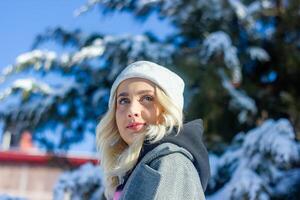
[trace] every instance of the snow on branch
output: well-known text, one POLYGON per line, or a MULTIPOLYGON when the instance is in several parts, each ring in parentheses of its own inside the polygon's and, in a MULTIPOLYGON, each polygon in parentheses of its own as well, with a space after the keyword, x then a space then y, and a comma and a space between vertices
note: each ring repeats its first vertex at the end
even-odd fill
POLYGON ((74 11, 73 15, 76 17, 77 17, 85 13, 90 10, 97 4, 101 2, 101 0, 88 0, 88 2, 84 5, 74 11))
POLYGON ((270 59, 270 57, 266 50, 263 49, 259 47, 248 47, 247 52, 250 56, 250 57, 252 60, 256 60, 264 62, 265 61, 269 61, 270 59))
POLYGON ((254 100, 252 99, 244 92, 235 88, 232 83, 227 76, 224 70, 222 69, 218 69, 218 74, 221 78, 223 87, 227 90, 231 97, 230 104, 229 108, 237 110, 241 111, 240 112, 238 116, 239 122, 242 123, 246 122, 248 115, 249 111, 252 114, 256 114, 257 110, 257 108, 254 100))
POLYGON ((46 71, 50 70, 51 66, 56 62, 57 62, 57 54, 54 52, 46 50, 32 50, 34 51, 27 52, 20 55, 16 58, 16 61, 14 65, 10 65, 4 69, 0 75, 0 83, 5 81, 10 75, 22 72, 28 69, 32 69, 33 65, 33 69, 37 71, 41 70, 46 71))
POLYGON ((52 94, 53 92, 53 91, 49 86, 48 84, 42 82, 32 78, 27 78, 29 79, 19 79, 14 82, 12 88, 18 88, 23 90, 27 92, 34 91, 34 92, 39 91, 45 94, 52 94))
MULTIPOLYGON (((71 56, 71 63, 67 65, 73 65, 81 62, 87 59, 98 57, 102 55, 104 55, 103 54, 105 50, 105 46, 104 41, 100 39, 96 39, 91 45, 84 47, 79 51, 75 53, 71 56)), ((63 62, 64 61, 63 63, 69 63, 64 58, 63 62)))
POLYGON ((229 0, 229 3, 235 12, 237 16, 240 20, 244 20, 253 21, 253 17, 252 19, 250 13, 255 11, 254 7, 255 8, 257 8, 257 4, 260 2, 254 1, 250 6, 251 9, 250 9, 239 0, 229 0))
POLYGON ((222 55, 224 56, 224 60, 226 67, 230 69, 232 73, 232 81, 235 83, 240 83, 242 78, 241 73, 240 61, 239 60, 237 54, 237 50, 235 46, 233 46, 230 38, 228 34, 222 31, 218 31, 216 32, 210 33, 203 42, 201 53, 204 64, 205 63, 215 55, 222 55))
POLYGON ((282 167, 290 167, 289 165, 294 163, 300 159, 300 155, 299 154, 297 144, 294 140, 295 140, 295 134, 292 126, 289 121, 285 119, 281 119, 276 122, 272 120, 270 120, 261 125, 259 128, 251 130, 248 134, 245 139, 246 140, 243 145, 244 153, 250 156, 258 152, 266 156, 270 156, 275 166, 282 167))
MULTIPOLYGON (((60 56, 55 53, 56 52, 45 50, 35 50, 22 54, 16 58, 16 64, 6 67, 0 76, 0 81, 4 82, 9 75, 21 72, 27 69, 32 69, 32 65, 34 70, 47 72, 51 69, 54 68, 64 72, 72 73, 72 66, 88 66, 91 68, 86 70, 100 70, 101 63, 112 62, 112 66, 111 75, 108 75, 109 79, 113 79, 114 77, 124 65, 128 64, 137 60, 145 59, 167 64, 171 63, 171 55, 174 53, 175 49, 172 45, 168 45, 157 42, 150 41, 148 37, 144 35, 130 36, 122 35, 124 36, 110 36, 98 37, 91 41, 89 45, 81 47, 78 51, 71 53, 64 53, 60 56), (92 62, 94 59, 98 59, 98 62, 92 62), (124 64, 124 57, 128 57, 124 64), (83 63, 89 65, 80 65, 83 63)), ((89 41, 89 38, 85 39, 89 41)))
POLYGON ((100 166, 94 166, 88 163, 73 171, 66 172, 60 176, 57 182, 54 187, 53 194, 53 199, 56 200, 66 199, 71 199, 78 200, 84 197, 91 200, 95 200, 100 198, 104 190, 102 183, 103 179, 103 175, 99 167, 100 166))
POLYGON ((259 126, 242 135, 238 134, 239 139, 241 143, 233 148, 228 148, 222 156, 218 158, 214 155, 212 160, 214 168, 209 186, 209 190, 215 191, 206 198, 209 200, 215 200, 220 199, 229 200, 242 199, 246 197, 251 200, 258 199, 268 200, 272 197, 280 195, 286 197, 290 191, 297 191, 290 189, 298 186, 300 180, 299 171, 296 164, 300 162, 300 144, 295 139, 295 133, 290 122, 286 119, 273 120, 269 119, 259 126), (291 177, 289 179, 285 178, 287 176, 291 177), (288 187, 284 187, 283 183, 288 187))
POLYGON ((32 120, 31 124, 37 124, 45 113, 50 108, 55 104, 56 99, 63 99, 70 90, 75 89, 75 90, 79 89, 79 85, 73 79, 69 78, 60 78, 59 76, 55 76, 56 82, 51 84, 52 81, 53 83, 54 75, 49 78, 46 76, 43 81, 36 78, 18 79, 13 82, 10 87, 0 92, 0 115, 5 116, 11 116, 13 119, 18 120, 25 122, 27 120, 32 120))
MULTIPOLYGON (((38 81, 32 78, 28 79, 19 79, 14 82, 11 87, 8 88, 2 91, 1 90, 0 97, 1 104, 0 109, 0 114, 4 114, 7 115, 10 113, 15 113, 17 116, 19 112, 25 108, 21 105, 24 103, 24 95, 18 94, 19 89, 25 93, 39 93, 43 94, 52 95, 53 94, 53 90, 47 84, 40 81, 38 81)), ((36 108, 34 104, 30 104, 32 108, 33 107, 36 108)), ((28 114, 32 112, 33 111, 27 110, 28 114)))
MULTIPOLYGON (((277 1, 269 0, 256 0, 252 1, 249 5, 245 5, 242 0, 229 0, 229 4, 232 8, 240 23, 245 29, 247 32, 249 37, 251 37, 255 39, 266 39, 264 38, 270 39, 274 33, 275 25, 276 27, 275 23, 270 23, 266 25, 261 19, 262 14, 263 15, 269 15, 268 13, 278 10, 278 3, 275 2, 277 1)), ((289 1, 280 1, 280 6, 287 7, 287 5, 289 1)), ((273 17, 269 18, 270 19, 273 17)))
MULTIPOLYGON (((0 80, 8 86, 0 91, 0 116, 8 119, 3 131, 9 128, 17 135, 25 128, 32 130, 40 135, 46 134, 49 128, 61 123, 66 124, 65 129, 58 129, 61 133, 62 143, 68 144, 65 139, 72 143, 78 142, 81 138, 68 138, 72 131, 76 135, 90 132, 96 125, 95 120, 105 111, 107 103, 108 88, 107 83, 112 82, 120 71, 130 63, 139 60, 149 60, 163 64, 168 64, 172 62, 172 56, 175 50, 174 46, 157 42, 145 35, 129 36, 124 35, 120 36, 107 36, 96 35, 81 40, 84 45, 74 52, 66 52, 59 55, 54 52, 46 50, 35 50, 22 54, 16 59, 16 63, 6 68, 2 73, 0 80), (84 122, 89 120, 92 122, 90 126, 84 122), (16 127, 20 127, 16 130, 10 127, 16 127), (46 118, 49 124, 45 123, 46 118), (15 82, 11 82, 13 78, 15 82)), ((50 148, 59 148, 60 142, 56 145, 46 143, 50 148)), ((42 144, 46 139, 41 137, 42 144)))
POLYGON ((48 70, 57 57, 56 53, 51 51, 43 50, 45 51, 39 50, 34 50, 30 52, 29 52, 19 55, 16 59, 16 70, 21 70, 23 66, 34 65, 34 68, 38 70, 39 69, 41 68, 43 62, 44 64, 44 68, 48 70))
POLYGON ((38 70, 49 71, 51 67, 58 66, 62 69, 67 68, 76 64, 79 64, 85 60, 101 56, 105 49, 105 47, 100 39, 96 39, 91 45, 81 48, 78 52, 73 53, 63 53, 60 58, 55 52, 46 50, 38 50, 38 49, 19 55, 16 59, 15 65, 10 66, 4 69, 2 73, 2 81, 5 80, 4 77, 14 73, 20 72, 33 66, 34 70, 38 70))
POLYGON ((169 18, 173 21, 179 22, 181 24, 189 20, 192 15, 201 9, 204 12, 205 18, 211 19, 216 18, 220 19, 222 11, 222 6, 221 8, 222 1, 218 0, 208 1, 200 0, 192 0, 187 3, 183 0, 125 0, 121 1, 105 0, 89 0, 86 4, 77 9, 74 13, 75 16, 79 16, 92 9, 97 5, 101 6, 102 12, 126 11, 130 11, 138 17, 143 17, 148 16, 152 12, 158 12, 159 17, 169 18), (218 12, 211 12, 212 10, 218 12))

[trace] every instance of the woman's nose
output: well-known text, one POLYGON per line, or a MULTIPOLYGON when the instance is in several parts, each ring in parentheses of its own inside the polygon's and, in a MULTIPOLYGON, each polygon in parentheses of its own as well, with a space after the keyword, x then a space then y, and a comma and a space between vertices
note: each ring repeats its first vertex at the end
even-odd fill
POLYGON ((139 117, 140 109, 138 103, 136 103, 132 102, 128 111, 128 116, 129 118, 134 117, 139 117))
POLYGON ((130 114, 132 113, 128 114, 129 119, 130 118, 134 116, 137 117, 139 116, 138 113, 130 114))

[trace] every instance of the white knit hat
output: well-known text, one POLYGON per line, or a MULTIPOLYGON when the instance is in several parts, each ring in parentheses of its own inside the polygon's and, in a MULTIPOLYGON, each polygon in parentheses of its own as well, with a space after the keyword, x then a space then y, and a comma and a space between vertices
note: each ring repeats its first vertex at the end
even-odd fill
POLYGON ((184 82, 181 77, 180 77, 175 73, 168 69, 155 63, 147 61, 137 61, 127 66, 118 76, 114 82, 111 89, 110 93, 109 104, 109 108, 111 108, 113 103, 113 96, 115 93, 117 88, 121 82, 127 79, 132 78, 143 78, 151 81, 160 87, 173 101, 182 111, 184 103, 183 93, 184 91, 184 82))

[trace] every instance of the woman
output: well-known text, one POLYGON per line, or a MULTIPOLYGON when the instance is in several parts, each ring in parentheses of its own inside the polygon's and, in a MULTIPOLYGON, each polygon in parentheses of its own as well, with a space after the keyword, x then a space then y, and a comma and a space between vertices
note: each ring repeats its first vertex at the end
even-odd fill
POLYGON ((105 195, 107 199, 133 200, 138 199, 205 199, 204 194, 210 173, 207 151, 201 139, 203 129, 201 120, 196 120, 183 125, 183 103, 184 82, 178 75, 164 67, 148 61, 138 61, 126 67, 114 82, 110 93, 109 108, 97 127, 97 143, 100 153, 101 164, 104 174, 105 195))

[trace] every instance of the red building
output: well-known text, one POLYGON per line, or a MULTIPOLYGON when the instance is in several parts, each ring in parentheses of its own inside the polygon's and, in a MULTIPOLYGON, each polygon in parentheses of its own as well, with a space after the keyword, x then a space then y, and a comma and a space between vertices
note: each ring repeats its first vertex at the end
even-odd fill
POLYGON ((87 162, 97 163, 97 160, 95 156, 81 156, 61 155, 57 155, 46 153, 42 153, 35 150, 27 151, 19 151, 8 150, 6 151, 0 151, 0 194, 6 194, 17 197, 22 197, 31 200, 52 200, 52 193, 54 185, 63 171, 75 168, 87 162))

